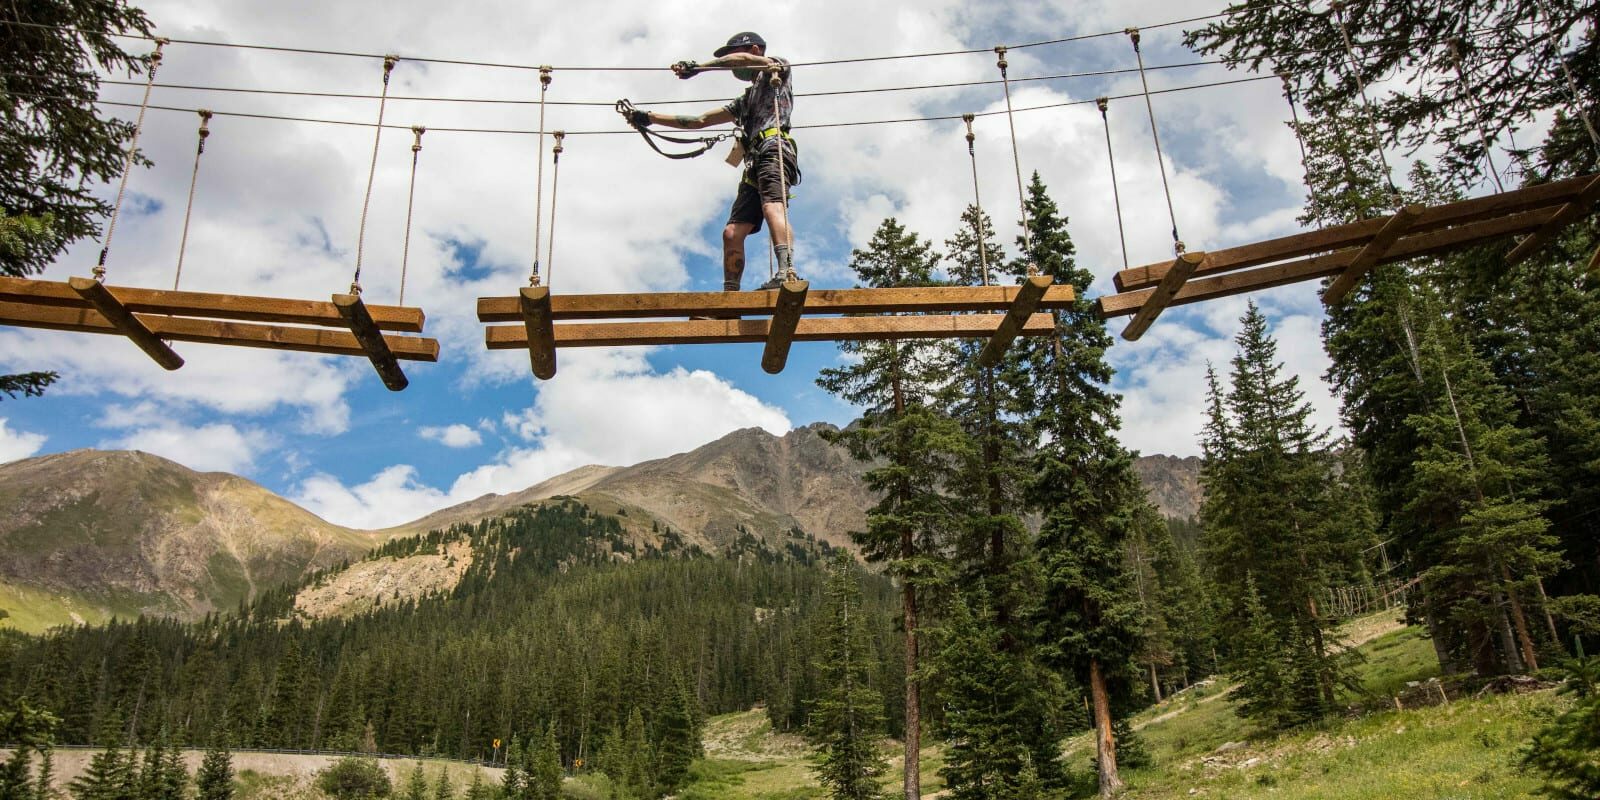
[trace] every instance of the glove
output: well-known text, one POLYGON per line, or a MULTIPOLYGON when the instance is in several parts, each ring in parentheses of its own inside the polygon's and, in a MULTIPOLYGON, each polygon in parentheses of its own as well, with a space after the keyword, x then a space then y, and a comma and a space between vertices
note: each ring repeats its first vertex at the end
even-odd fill
POLYGON ((674 73, 681 79, 689 79, 700 73, 701 69, 696 62, 689 60, 685 60, 673 64, 671 68, 674 73))
POLYGON ((641 128, 648 127, 651 123, 649 113, 643 110, 634 109, 627 114, 627 119, 629 124, 637 128, 641 128))

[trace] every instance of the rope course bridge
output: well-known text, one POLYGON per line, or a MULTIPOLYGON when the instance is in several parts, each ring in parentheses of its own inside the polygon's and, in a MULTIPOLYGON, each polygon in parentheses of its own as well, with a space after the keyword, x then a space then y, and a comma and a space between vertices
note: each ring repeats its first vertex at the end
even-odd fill
MULTIPOLYGON (((534 375, 545 380, 555 375, 557 348, 763 342, 762 367, 773 374, 783 369, 792 342, 966 337, 987 339, 979 363, 994 365, 1018 335, 1047 335, 1055 329, 1052 312, 1075 307, 1080 296, 1030 265, 1018 285, 996 285, 984 259, 981 286, 816 289, 787 270, 778 288, 764 291, 591 294, 552 294, 556 195, 566 137, 640 133, 661 156, 688 159, 702 154, 729 134, 680 139, 638 129, 546 130, 546 105, 633 108, 625 101, 546 100, 554 72, 660 71, 661 67, 532 65, 407 56, 406 61, 536 71, 540 88, 537 100, 390 95, 390 78, 400 56, 355 52, 135 36, 155 41, 141 103, 97 102, 139 110, 94 277, 52 281, 0 277, 0 324, 125 336, 168 370, 184 364, 167 342, 196 342, 369 358, 388 389, 399 390, 408 384, 398 360, 437 361, 438 342, 421 336, 424 313, 403 303, 417 170, 425 127, 384 124, 385 106, 390 99, 446 103, 539 104, 537 129, 431 127, 436 132, 537 136, 539 152, 532 264, 528 284, 514 295, 479 298, 477 311, 489 350, 527 350, 534 375), (350 289, 323 302, 178 290, 201 161, 213 116, 373 128, 374 140, 350 289), (106 261, 145 117, 148 110, 198 113, 201 123, 172 290, 107 286, 106 261), (383 86, 380 95, 156 83, 163 46, 173 44, 382 60, 383 86), (398 306, 366 305, 360 297, 366 225, 382 132, 407 128, 414 134, 398 306), (379 100, 376 122, 153 105, 153 88, 261 95, 379 100), (553 136, 549 224, 544 215, 544 138, 553 136), (700 149, 676 154, 662 151, 651 138, 700 149)), ((963 119, 973 178, 974 203, 981 217, 972 123, 976 117, 1004 114, 1008 121, 1026 254, 1031 254, 1014 115, 1094 103, 1104 123, 1124 269, 1115 275, 1116 292, 1095 301, 1102 317, 1133 316, 1123 338, 1137 340, 1167 307, 1331 276, 1323 301, 1336 304, 1376 265, 1444 252, 1515 234, 1528 234, 1507 258, 1512 264, 1529 256, 1565 226, 1587 217, 1600 197, 1600 177, 1586 176, 1432 207, 1400 206, 1390 215, 1210 252, 1189 252, 1180 239, 1152 95, 1279 79, 1300 129, 1289 76, 1261 75, 1150 89, 1147 72, 1234 63, 1221 60, 1146 65, 1138 27, 1009 46, 802 62, 799 67, 994 53, 1000 79, 797 94, 821 96, 1001 85, 1006 99, 1004 111, 796 125, 799 130, 963 119), (1107 109, 1110 100, 1143 98, 1171 225, 1174 259, 1130 268, 1107 109), (1007 51, 1125 35, 1137 60, 1137 67, 1012 78, 1007 51), (1140 75, 1140 92, 1019 108, 1012 106, 1010 83, 1131 74, 1140 75)), ((1358 63, 1357 49, 1396 41, 1353 42, 1345 31, 1341 4, 1331 7, 1353 69, 1358 63)), ((1184 25, 1222 17, 1226 12, 1146 26, 1146 30, 1184 25)), ((1377 134, 1365 83, 1360 83, 1361 97, 1377 134)), ((1502 31, 1482 28, 1465 33, 1468 38, 1502 31)), ((1380 145, 1377 153, 1386 171, 1392 171, 1380 145)))

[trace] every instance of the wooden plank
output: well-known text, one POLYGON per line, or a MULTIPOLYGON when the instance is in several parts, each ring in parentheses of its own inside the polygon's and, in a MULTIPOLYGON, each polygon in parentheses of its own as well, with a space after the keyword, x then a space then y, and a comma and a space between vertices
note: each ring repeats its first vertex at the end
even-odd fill
POLYGON ((785 281, 778 289, 774 312, 768 331, 761 363, 764 370, 770 374, 780 373, 784 368, 798 323, 803 312, 809 287, 808 280, 785 281))
POLYGON ((1565 227, 1589 215, 1597 198, 1600 198, 1600 176, 1587 185, 1579 197, 1561 207, 1555 216, 1512 250, 1506 257, 1507 265, 1515 265, 1534 254, 1565 227))
POLYGON ((1206 253, 1202 252, 1182 253, 1173 262, 1160 283, 1146 298, 1134 318, 1121 334, 1123 340, 1134 341, 1138 340, 1170 303, 1191 276, 1206 261, 1206 253))
POLYGON ((532 371, 538 379, 547 380, 553 377, 557 370, 550 291, 548 286, 523 287, 519 293, 520 311, 526 334, 532 371))
POLYGON ((93 278, 73 277, 67 282, 70 288, 94 309, 118 331, 165 369, 175 370, 183 366, 184 360, 148 328, 131 312, 103 285, 93 278))
MULTIPOLYGON (((568 323, 554 326, 556 347, 579 347, 736 343, 758 343, 767 340, 770 323, 767 319, 728 320, 709 319, 614 323, 568 323)), ((797 324, 794 341, 851 341, 924 338, 974 338, 991 336, 1004 316, 999 314, 830 317, 802 317, 797 324)), ((527 348, 526 330, 520 324, 485 327, 486 346, 493 351, 527 348)), ((1054 329, 1050 314, 1034 314, 1020 332, 1024 335, 1046 335, 1054 329)))
MULTIPOLYGON (((1189 280, 1168 305, 1180 305, 1250 292, 1339 274, 1352 263, 1360 251, 1353 247, 1339 251, 1253 269, 1189 280)), ((1443 252, 1504 236, 1538 228, 1556 213, 1550 209, 1541 209, 1435 232, 1402 237, 1377 263, 1382 264, 1443 252)), ((1135 314, 1154 290, 1143 290, 1103 296, 1095 300, 1102 318, 1135 314)))
MULTIPOLYGON (((552 310, 555 320, 653 318, 700 316, 765 316, 774 313, 776 297, 772 291, 694 292, 552 295, 552 310)), ((809 289, 805 306, 807 314, 847 314, 1006 311, 1014 302, 1019 286, 919 287, 867 289, 809 289)), ((521 321, 519 301, 514 297, 486 297, 478 299, 478 318, 487 324, 521 321)), ((1065 284, 1052 286, 1038 306, 1045 309, 1070 307, 1077 299, 1073 287, 1065 284)))
POLYGON ((400 391, 406 388, 409 382, 382 334, 376 326, 360 296, 355 294, 333 294, 332 300, 387 388, 393 391, 400 391))
POLYGON ((1345 271, 1336 278, 1324 292, 1322 300, 1325 306, 1340 302, 1370 269, 1376 264, 1378 259, 1412 226, 1426 207, 1419 204, 1412 204, 1404 207, 1390 217, 1374 238, 1365 245, 1345 271))
MULTIPOLYGON (((1597 176, 1589 175, 1427 208, 1412 225, 1411 232, 1421 233, 1565 204, 1578 196, 1597 176)), ((1377 218, 1210 252, 1210 260, 1192 278, 1269 263, 1275 261, 1360 245, 1380 231, 1386 222, 1386 218, 1377 218)), ((1159 283, 1170 263, 1165 261, 1120 271, 1113 278, 1119 292, 1152 287, 1159 283)))
MULTIPOLYGON (((347 325, 331 302, 223 294, 145 289, 113 286, 108 287, 129 311, 140 313, 304 325, 343 327, 347 325)), ((0 302, 27 303, 74 308, 92 307, 65 282, 0 277, 0 302)), ((423 329, 425 318, 421 309, 396 306, 369 305, 367 309, 380 329, 419 334, 423 329)))
MULTIPOLYGON (((140 315, 138 319, 160 338, 176 341, 348 356, 364 356, 367 352, 349 331, 148 315, 140 315)), ((0 324, 54 330, 119 335, 119 331, 94 309, 54 307, 0 301, 0 324)), ((437 340, 419 337, 391 335, 385 337, 390 350, 398 359, 437 362, 439 348, 437 340)))
POLYGON ((1033 315, 1053 281, 1052 276, 1030 276, 1022 284, 1004 318, 979 355, 978 362, 982 367, 992 367, 998 364, 1022 328, 1033 315))

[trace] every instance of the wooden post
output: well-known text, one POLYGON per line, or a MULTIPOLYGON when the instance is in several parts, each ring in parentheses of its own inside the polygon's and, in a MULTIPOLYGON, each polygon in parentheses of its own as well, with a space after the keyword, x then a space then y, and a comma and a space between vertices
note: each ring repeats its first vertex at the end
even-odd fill
POLYGON ((1412 204, 1404 207, 1388 219, 1374 237, 1364 246, 1345 270, 1332 282, 1323 295, 1323 303, 1328 306, 1340 302, 1355 286, 1360 280, 1413 224, 1425 210, 1425 205, 1412 204))
POLYGON ((145 326, 101 283, 91 278, 74 277, 69 279, 69 286, 94 308, 121 333, 166 370, 175 370, 183 366, 184 360, 145 326))
POLYGON ((1436 680, 1436 687, 1438 688, 1441 701, 1443 705, 1449 705, 1450 703, 1448 696, 1443 686, 1442 680, 1436 680))
POLYGON ((1600 177, 1594 177, 1577 196, 1561 207, 1550 220, 1516 246, 1506 257, 1506 264, 1515 265, 1532 255, 1565 227, 1588 215, 1592 206, 1600 196, 1600 177))
POLYGON ((1160 282, 1139 309, 1134 318, 1121 334, 1123 339, 1130 341, 1137 341, 1173 299, 1188 279, 1207 257, 1204 251, 1180 254, 1173 262, 1160 282))
POLYGON ((1052 276, 1030 276, 1025 279, 1005 316, 981 352, 978 361, 981 366, 992 367, 998 363, 1035 310, 1053 282, 1052 276))
POLYGON ((778 296, 775 311, 771 320, 761 362, 763 370, 770 374, 780 373, 784 368, 798 323, 804 308, 809 282, 801 280, 783 282, 778 289, 778 296))
POLYGON ((545 286, 523 287, 519 293, 520 314, 527 336, 527 342, 532 370, 535 376, 542 380, 548 380, 556 374, 557 364, 554 342, 553 320, 549 287, 545 286))
POLYGON ((332 300, 381 378, 385 386, 392 391, 404 390, 409 383, 387 343, 359 296, 354 294, 333 294, 332 300))

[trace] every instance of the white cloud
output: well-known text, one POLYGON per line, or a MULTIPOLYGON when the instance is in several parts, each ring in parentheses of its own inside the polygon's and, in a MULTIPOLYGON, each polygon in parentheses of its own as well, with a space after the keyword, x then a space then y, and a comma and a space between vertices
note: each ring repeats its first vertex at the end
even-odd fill
POLYGON ((40 450, 47 438, 45 435, 10 429, 6 418, 0 418, 0 464, 31 457, 40 450))
POLYGON ((418 433, 422 438, 437 442, 451 448, 467 448, 482 444, 482 437, 478 431, 463 424, 457 423, 442 427, 434 426, 425 426, 419 429, 418 433))
POLYGON ((259 455, 271 445, 271 437, 261 431, 241 430, 230 424, 209 424, 192 427, 167 421, 156 426, 140 428, 123 437, 100 443, 101 448, 140 450, 158 455, 199 471, 220 471, 238 473, 250 470, 259 455))

